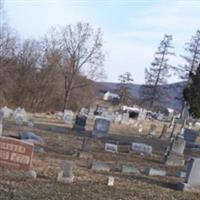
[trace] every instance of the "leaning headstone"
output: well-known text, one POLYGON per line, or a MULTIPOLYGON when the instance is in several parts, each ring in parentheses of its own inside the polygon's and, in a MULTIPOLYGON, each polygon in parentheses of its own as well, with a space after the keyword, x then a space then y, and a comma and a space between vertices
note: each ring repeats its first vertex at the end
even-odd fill
POLYGON ((96 117, 93 129, 93 136, 98 137, 104 137, 108 136, 108 134, 110 127, 110 121, 108 119, 101 117, 96 117))
POLYGON ((184 156, 183 154, 185 149, 186 143, 183 137, 179 136, 177 138, 173 140, 169 149, 168 152, 166 152, 164 160, 165 160, 165 164, 169 166, 184 166, 185 162, 184 156))
POLYGON ((79 114, 76 116, 74 127, 73 128, 77 131, 85 131, 85 129, 87 118, 85 115, 79 114))
POLYGON ((113 186, 114 184, 114 177, 112 176, 108 176, 108 181, 107 185, 109 186, 113 186))
POLYGON ((74 164, 72 161, 65 161, 63 166, 62 171, 59 172, 57 179, 58 182, 67 183, 72 183, 74 180, 73 170, 74 164))
POLYGON ((0 110, 0 138, 2 136, 3 132, 3 120, 4 114, 3 110, 0 110))
POLYGON ((187 190, 199 189, 197 190, 200 191, 200 158, 193 158, 189 161, 187 169, 186 174, 185 182, 183 183, 179 183, 178 185, 178 189, 187 190))
POLYGON ((153 168, 147 168, 146 170, 145 168, 145 173, 150 176, 166 176, 166 172, 167 171, 153 168))
POLYGON ((156 132, 157 126, 153 124, 150 125, 149 135, 154 136, 156 135, 156 132))
POLYGON ((105 151, 108 152, 113 153, 117 153, 118 151, 118 146, 116 144, 106 143, 105 144, 105 151))
POLYGON ((106 172, 110 171, 111 166, 109 164, 97 161, 94 160, 92 163, 92 170, 95 171, 108 171, 106 172))
POLYGON ((151 155, 152 153, 152 146, 141 143, 132 143, 131 147, 131 151, 134 151, 139 153, 151 155))
POLYGON ((124 173, 139 173, 139 172, 138 168, 132 165, 128 164, 123 164, 121 168, 121 172, 124 173))

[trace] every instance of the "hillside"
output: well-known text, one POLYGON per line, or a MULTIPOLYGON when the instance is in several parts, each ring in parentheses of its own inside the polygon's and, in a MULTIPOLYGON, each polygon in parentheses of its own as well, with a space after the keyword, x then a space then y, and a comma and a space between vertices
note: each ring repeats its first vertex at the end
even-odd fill
MULTIPOLYGON (((181 91, 185 84, 184 82, 179 82, 177 83, 173 83, 168 85, 169 90, 170 100, 163 106, 167 107, 172 108, 176 110, 180 110, 181 108, 181 101, 176 98, 180 98, 181 91)), ((118 88, 118 83, 108 82, 98 82, 98 86, 100 91, 104 92, 108 91, 113 92, 118 88)), ((129 84, 129 86, 131 93, 135 98, 140 99, 140 90, 142 85, 138 84, 129 84)))

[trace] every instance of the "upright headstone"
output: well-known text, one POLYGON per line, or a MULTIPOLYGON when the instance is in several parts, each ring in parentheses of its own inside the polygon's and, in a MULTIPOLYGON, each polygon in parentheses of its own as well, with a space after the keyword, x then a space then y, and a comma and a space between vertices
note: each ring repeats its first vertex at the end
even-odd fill
POLYGON ((190 129, 185 128, 183 134, 184 138, 187 144, 188 143, 195 143, 197 139, 197 138, 199 135, 199 133, 197 131, 190 129))
POLYGON ((157 126, 153 124, 150 125, 149 135, 155 136, 156 134, 156 132, 157 126))
POLYGON ((179 183, 178 185, 178 189, 187 190, 191 190, 198 189, 199 192, 200 190, 200 158, 192 158, 189 162, 187 166, 186 177, 184 183, 179 183))
POLYGON ((88 152, 88 153, 92 151, 92 141, 90 139, 84 138, 83 137, 82 150, 82 151, 87 152, 88 152))
POLYGON ((104 137, 108 136, 108 134, 110 127, 110 121, 108 119, 101 117, 96 117, 93 129, 93 136, 98 137, 104 137))
POLYGON ((167 151, 169 152, 166 152, 164 160, 165 160, 165 164, 169 166, 184 166, 185 162, 184 155, 183 155, 186 144, 186 143, 183 137, 179 136, 177 138, 173 140, 169 149, 167 151))
POLYGON ((86 124, 87 120, 87 117, 85 115, 79 114, 76 116, 74 127, 75 130, 80 131, 84 131, 85 129, 86 124))
POLYGON ((21 126, 22 126, 26 118, 26 113, 24 108, 18 107, 15 111, 14 113, 16 122, 16 125, 21 126))
POLYGON ((74 179, 73 169, 74 165, 73 161, 65 161, 63 165, 62 171, 59 172, 57 179, 58 182, 67 183, 72 183, 74 179))

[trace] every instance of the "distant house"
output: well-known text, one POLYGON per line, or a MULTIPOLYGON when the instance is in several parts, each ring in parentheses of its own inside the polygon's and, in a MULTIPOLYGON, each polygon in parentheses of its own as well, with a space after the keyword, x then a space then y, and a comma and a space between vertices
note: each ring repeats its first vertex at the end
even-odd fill
POLYGON ((119 101, 120 100, 120 96, 118 94, 109 92, 108 90, 104 95, 103 100, 106 101, 119 101))

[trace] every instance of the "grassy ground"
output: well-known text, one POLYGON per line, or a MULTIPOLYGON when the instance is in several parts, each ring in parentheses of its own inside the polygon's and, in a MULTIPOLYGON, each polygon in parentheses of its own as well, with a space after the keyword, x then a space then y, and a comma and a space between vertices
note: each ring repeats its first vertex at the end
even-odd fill
MULTIPOLYGON (((195 200, 200 199, 200 193, 182 192, 176 190, 176 183, 184 180, 175 176, 177 170, 185 168, 173 167, 166 167, 161 161, 166 147, 170 142, 166 139, 161 140, 157 137, 151 137, 147 136, 147 125, 143 134, 137 134, 136 128, 118 125, 113 126, 111 132, 111 139, 115 140, 119 139, 123 141, 120 147, 120 153, 114 154, 104 152, 104 141, 93 139, 92 146, 92 153, 95 160, 106 162, 111 164, 112 168, 110 172, 95 172, 91 171, 91 161, 78 157, 77 154, 81 149, 82 142, 81 137, 76 136, 69 128, 64 125, 61 126, 66 128, 66 133, 62 134, 35 128, 31 129, 24 127, 20 128, 15 126, 11 121, 5 124, 4 134, 9 135, 14 135, 23 130, 30 130, 43 137, 45 141, 45 153, 34 153, 32 167, 36 171, 38 176, 36 180, 31 179, 26 177, 24 172, 20 172, 1 167, 0 170, 0 199, 4 200, 9 199, 24 200, 22 199, 55 200, 113 200, 141 200, 145 199, 166 200, 195 200), (75 176, 75 180, 73 184, 62 184, 56 182, 57 175, 61 168, 64 160, 73 160, 75 164, 74 172, 75 176), (153 156, 143 156, 135 154, 131 154, 127 153, 128 147, 127 143, 132 141, 144 142, 153 146, 153 156), (167 170, 167 177, 149 177, 144 174, 145 167, 153 167, 167 170), (141 174, 122 174, 120 171, 120 166, 125 163, 129 163, 138 167, 141 174), (115 176, 115 185, 112 187, 107 186, 107 179, 109 175, 115 176)), ((60 122, 52 120, 46 120, 50 124, 56 124, 60 126, 60 122)), ((190 151, 186 151, 186 158, 192 155, 190 151)), ((91 122, 87 128, 91 130, 91 122)), ((200 156, 198 154, 194 156, 200 156)), ((45 125, 45 120, 43 122, 45 125)))

